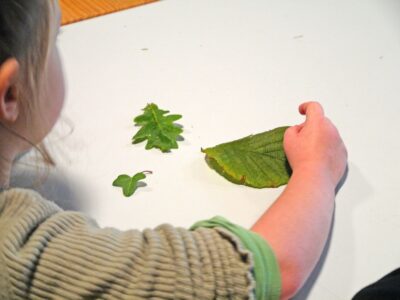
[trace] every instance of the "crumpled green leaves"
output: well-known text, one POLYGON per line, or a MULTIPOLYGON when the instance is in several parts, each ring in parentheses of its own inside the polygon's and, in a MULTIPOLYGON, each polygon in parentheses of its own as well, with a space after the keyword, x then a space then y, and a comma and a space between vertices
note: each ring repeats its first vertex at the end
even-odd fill
POLYGON ((157 105, 153 103, 149 104, 143 109, 144 113, 134 118, 134 123, 138 126, 143 126, 132 138, 132 143, 136 144, 147 140, 146 149, 158 148, 163 152, 167 152, 172 149, 176 149, 179 147, 177 141, 184 139, 180 135, 183 131, 182 127, 174 123, 177 120, 181 119, 182 115, 174 114, 166 115, 169 111, 159 109, 157 105))
POLYGON ((291 174, 291 169, 287 160, 283 147, 283 137, 285 132, 288 127, 280 127, 269 131, 249 136, 244 138, 230 142, 221 144, 214 147, 202 150, 206 155, 206 160, 209 166, 221 175, 233 183, 245 185, 257 188, 278 187, 287 183, 291 174))
POLYGON ((149 171, 143 171, 145 172, 140 172, 131 177, 131 176, 124 174, 123 175, 119 175, 114 181, 112 185, 117 187, 121 187, 123 191, 123 193, 125 197, 129 197, 133 195, 141 183, 142 183, 143 187, 145 184, 140 181, 146 178, 146 174, 151 174, 151 172, 149 171))

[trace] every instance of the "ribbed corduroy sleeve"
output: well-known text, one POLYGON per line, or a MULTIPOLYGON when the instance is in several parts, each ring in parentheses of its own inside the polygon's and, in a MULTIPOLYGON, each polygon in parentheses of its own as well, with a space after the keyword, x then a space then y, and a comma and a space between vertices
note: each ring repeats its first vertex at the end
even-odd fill
POLYGON ((38 194, 29 190, 13 189, 0 194, 0 299, 7 299, 210 299, 248 299, 254 296, 254 280, 252 274, 252 256, 232 233, 215 229, 201 228, 191 231, 166 225, 162 225, 153 230, 148 229, 143 231, 132 230, 124 232, 109 228, 100 229, 94 221, 80 213, 62 211, 58 206, 44 199, 38 194))
POLYGON ((192 230, 202 227, 209 228, 222 228, 234 234, 240 239, 242 243, 253 255, 254 265, 254 269, 253 271, 256 283, 256 300, 276 300, 280 299, 281 291, 281 281, 279 265, 275 255, 272 249, 266 241, 259 235, 236 224, 230 222, 224 218, 219 216, 217 216, 211 219, 198 222, 191 227, 192 230))

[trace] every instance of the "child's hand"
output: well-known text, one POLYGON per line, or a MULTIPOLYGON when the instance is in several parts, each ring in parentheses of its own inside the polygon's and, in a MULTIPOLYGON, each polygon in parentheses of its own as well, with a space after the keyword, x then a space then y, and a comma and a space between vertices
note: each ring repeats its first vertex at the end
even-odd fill
POLYGON ((347 152, 344 144, 336 128, 330 120, 324 116, 324 112, 322 106, 317 102, 309 102, 301 104, 298 111, 303 115, 306 115, 306 121, 299 125, 291 127, 285 132, 284 141, 284 147, 288 160, 293 171, 317 172, 321 176, 326 175, 331 180, 333 185, 336 186, 344 174, 347 162, 347 152))

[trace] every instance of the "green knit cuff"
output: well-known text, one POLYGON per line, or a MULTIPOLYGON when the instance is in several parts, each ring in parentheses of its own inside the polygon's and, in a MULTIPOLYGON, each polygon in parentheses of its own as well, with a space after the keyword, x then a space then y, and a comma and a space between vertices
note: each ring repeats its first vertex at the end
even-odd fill
POLYGON ((256 300, 279 300, 281 292, 281 279, 279 267, 276 257, 271 248, 263 238, 257 234, 238 225, 232 223, 220 216, 217 216, 209 220, 200 221, 194 224, 189 230, 194 230, 200 227, 210 228, 217 227, 221 227, 236 235, 241 241, 244 247, 253 254, 254 266, 254 275, 256 283, 256 300))

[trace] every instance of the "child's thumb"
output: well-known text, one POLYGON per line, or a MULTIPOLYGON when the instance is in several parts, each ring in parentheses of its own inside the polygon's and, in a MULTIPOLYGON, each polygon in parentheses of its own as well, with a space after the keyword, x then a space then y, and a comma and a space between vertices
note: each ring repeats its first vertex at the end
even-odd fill
POLYGON ((286 131, 290 130, 290 133, 288 134, 297 134, 302 130, 305 125, 305 122, 303 122, 303 123, 289 127, 286 131))
POLYGON ((302 123, 301 125, 295 125, 290 127, 285 131, 284 136, 284 143, 289 143, 296 138, 297 134, 298 134, 302 127, 302 123))

